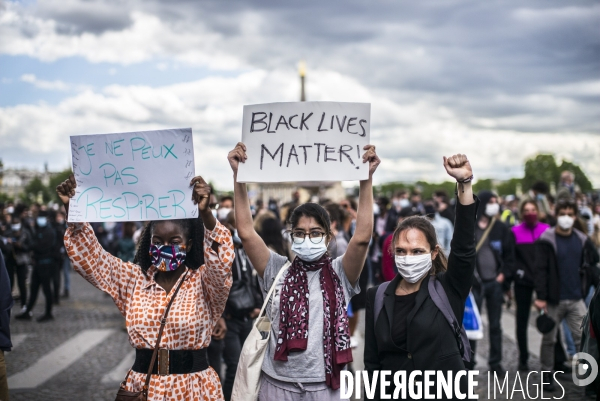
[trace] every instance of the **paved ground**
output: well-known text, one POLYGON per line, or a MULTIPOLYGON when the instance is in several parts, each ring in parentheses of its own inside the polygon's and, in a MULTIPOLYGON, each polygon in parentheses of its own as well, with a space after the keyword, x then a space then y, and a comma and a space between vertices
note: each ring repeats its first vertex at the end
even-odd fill
MULTIPOLYGON (((70 299, 61 301, 61 305, 55 308, 55 321, 48 323, 40 324, 34 320, 27 322, 12 320, 11 325, 15 347, 6 357, 12 401, 97 400, 113 400, 119 383, 132 363, 132 351, 123 328, 124 322, 111 299, 95 289, 77 275, 72 274, 72 295, 70 299)), ((517 352, 514 340, 514 318, 509 310, 504 316, 504 366, 509 372, 509 380, 511 391, 514 383, 517 364, 517 352)), ((510 399, 506 393, 488 396, 486 359, 488 344, 485 338, 479 342, 478 353, 479 384, 478 393, 481 399, 510 399)), ((574 386, 569 375, 559 378, 565 389, 563 400, 584 400, 582 389, 574 386)), ((539 384, 539 374, 530 376, 529 395, 515 392, 512 399, 517 400, 541 399, 541 395, 535 391, 535 384, 539 384)), ((531 370, 539 370, 539 334, 532 328, 531 345, 532 355, 530 365, 531 370)), ((362 369, 362 345, 355 350, 354 369, 362 369)), ((43 307, 43 294, 33 314, 41 315, 43 307)), ((561 389, 553 394, 544 393, 544 397, 561 397, 561 389)), ((359 331, 364 333, 364 322, 360 322, 359 331)), ((526 374, 521 378, 525 386, 526 374)), ((16 308, 12 314, 19 313, 16 308)))

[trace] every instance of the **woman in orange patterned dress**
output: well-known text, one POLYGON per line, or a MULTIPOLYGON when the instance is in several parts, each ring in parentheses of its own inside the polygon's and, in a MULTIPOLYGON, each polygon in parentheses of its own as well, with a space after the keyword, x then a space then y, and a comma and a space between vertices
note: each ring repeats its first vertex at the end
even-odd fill
MULTIPOLYGON (((138 250, 134 263, 126 263, 105 251, 98 242, 89 223, 70 223, 65 235, 65 246, 75 270, 94 286, 110 295, 125 318, 130 342, 136 350, 136 361, 127 376, 125 386, 127 391, 140 391, 144 383, 158 335, 161 317, 180 280, 184 280, 168 315, 158 354, 168 363, 156 364, 149 386, 148 401, 169 400, 224 400, 218 374, 207 364, 206 351, 215 325, 224 310, 232 280, 231 270, 234 254, 231 233, 214 218, 209 208, 210 188, 200 176, 190 182, 194 186, 193 199, 199 208, 201 219, 149 221, 138 243, 138 250)), ((69 201, 75 194, 76 182, 72 176, 57 187, 58 194, 68 211, 69 201)))

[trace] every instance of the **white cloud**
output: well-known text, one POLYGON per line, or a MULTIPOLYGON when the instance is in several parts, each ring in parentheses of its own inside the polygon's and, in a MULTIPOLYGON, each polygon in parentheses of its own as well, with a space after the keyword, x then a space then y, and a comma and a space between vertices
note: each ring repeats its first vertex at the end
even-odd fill
POLYGON ((192 126, 196 135, 198 171, 205 171, 225 186, 231 185, 224 154, 239 138, 242 104, 297 100, 299 91, 294 65, 301 57, 308 60, 307 90, 309 99, 372 102, 373 138, 384 160, 376 180, 444 179, 440 163, 442 154, 461 152, 470 154, 479 176, 505 178, 521 174, 524 159, 540 152, 551 152, 580 164, 600 187, 598 108, 600 82, 597 78, 598 21, 600 6, 586 2, 539 2, 523 0, 492 2, 460 0, 441 2, 385 2, 377 4, 348 0, 343 8, 333 2, 254 2, 250 0, 221 2, 81 0, 39 0, 32 6, 0 2, 0 55, 25 55, 45 62, 80 57, 90 63, 106 63, 109 75, 126 76, 124 66, 145 62, 170 75, 182 64, 224 71, 252 71, 233 78, 211 77, 202 80, 164 87, 115 85, 96 91, 64 82, 70 79, 45 81, 41 71, 21 78, 43 89, 81 91, 57 104, 21 105, 0 109, 0 138, 3 142, 2 152, 49 158, 61 163, 68 159, 68 149, 62 146, 69 134, 192 126))
MULTIPOLYGON (((191 126, 194 131, 196 171, 215 183, 219 189, 230 189, 232 185, 230 170, 226 160, 227 153, 240 138, 242 105, 275 101, 292 101, 298 98, 299 85, 294 71, 285 72, 256 70, 233 78, 211 77, 193 82, 156 88, 144 86, 108 86, 98 93, 88 90, 70 97, 56 105, 22 105, 0 109, 0 140, 3 144, 12 137, 11 147, 24 149, 18 159, 49 160, 62 167, 69 156, 68 135, 75 135, 191 126)), ((595 161, 600 144, 600 137, 589 134, 573 133, 566 135, 547 133, 534 134, 490 128, 475 129, 464 123, 451 111, 428 101, 398 103, 368 89, 352 78, 331 71, 321 70, 312 73, 309 85, 314 100, 368 101, 372 103, 372 140, 384 162, 375 176, 378 183, 389 181, 442 180, 446 178, 441 162, 442 156, 464 152, 470 157, 477 177, 508 178, 522 173, 524 160, 542 151, 551 152, 580 164, 598 186, 600 182, 600 168, 595 161)), ((10 148, 6 154, 0 154, 5 161, 10 161, 10 148)))
POLYGON ((45 61, 54 61, 65 57, 81 56, 93 63, 106 62, 125 65, 147 61, 157 57, 172 57, 186 63, 227 70, 239 68, 243 64, 239 58, 220 49, 219 34, 205 30, 201 22, 175 27, 167 24, 157 16, 141 12, 131 12, 132 24, 119 31, 108 30, 98 34, 91 32, 76 32, 68 35, 60 31, 60 25, 55 19, 47 19, 29 14, 18 5, 7 2, 6 8, 0 15, 0 53, 11 55, 26 55, 45 61))
POLYGON ((90 88, 89 86, 83 85, 77 85, 68 83, 58 80, 51 81, 41 80, 37 78, 34 74, 23 74, 19 79, 23 82, 29 83, 33 85, 38 88, 46 90, 63 91, 82 91, 90 88))

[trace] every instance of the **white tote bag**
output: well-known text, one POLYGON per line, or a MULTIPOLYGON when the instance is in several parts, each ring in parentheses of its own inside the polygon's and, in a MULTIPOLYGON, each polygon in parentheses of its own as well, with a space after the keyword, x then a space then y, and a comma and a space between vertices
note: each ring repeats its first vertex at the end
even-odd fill
POLYGON ((265 299, 260 313, 244 343, 238 364, 233 388, 232 392, 231 401, 257 401, 260 389, 260 380, 264 358, 270 337, 271 329, 271 322, 268 317, 264 315, 266 307, 280 278, 292 263, 288 261, 280 270, 275 279, 265 299))

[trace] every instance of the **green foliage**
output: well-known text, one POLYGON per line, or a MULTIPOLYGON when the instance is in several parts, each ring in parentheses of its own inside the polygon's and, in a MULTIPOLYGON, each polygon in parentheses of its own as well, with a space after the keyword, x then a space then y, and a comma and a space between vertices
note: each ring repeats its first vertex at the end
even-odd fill
POLYGON ((29 204, 39 202, 48 203, 51 199, 51 193, 48 187, 43 184, 40 178, 36 177, 24 188, 24 192, 21 196, 21 199, 24 203, 29 204))
POLYGON ((549 184, 553 182, 558 185, 560 173, 554 156, 549 154, 540 154, 535 157, 526 161, 525 164, 525 173, 522 181, 523 189, 528 191, 536 181, 543 181, 549 184))
POLYGON ((560 172, 567 170, 573 172, 575 175, 575 180, 576 184, 580 187, 582 192, 587 192, 592 191, 593 187, 591 183, 585 174, 579 166, 565 160, 563 160, 559 168, 558 167, 559 173, 558 182, 560 179, 560 172))
POLYGON ((60 199, 56 192, 56 188, 59 184, 68 179, 72 172, 70 169, 66 169, 52 177, 49 181, 48 190, 52 195, 52 199, 60 204, 60 199))
POLYGON ((434 192, 438 190, 444 190, 450 198, 454 196, 455 186, 454 182, 447 181, 440 183, 430 183, 422 181, 419 181, 414 184, 410 184, 399 182, 394 182, 382 184, 375 188, 375 193, 379 196, 384 196, 391 199, 396 191, 405 190, 410 193, 415 188, 421 191, 423 199, 428 199, 432 197, 434 192))
POLYGON ((567 170, 572 171, 575 175, 575 181, 584 193, 591 191, 593 187, 590 181, 579 166, 571 162, 564 160, 558 165, 553 154, 540 154, 535 157, 526 161, 525 166, 525 175, 522 181, 523 190, 528 190, 537 181, 543 181, 548 184, 553 183, 558 186, 560 182, 560 176, 561 172, 567 170))
MULTIPOLYGON (((584 193, 594 190, 592 184, 581 168, 577 165, 566 160, 562 160, 560 166, 556 161, 554 155, 548 154, 540 154, 524 162, 525 166, 524 178, 514 178, 495 184, 492 179, 480 179, 475 182, 474 187, 474 192, 476 193, 482 190, 493 190, 502 196, 518 193, 518 189, 524 192, 528 191, 535 182, 540 181, 545 181, 549 186, 552 182, 558 187, 561 172, 567 170, 575 174, 575 181, 584 193)), ((391 198, 396 191, 403 190, 411 191, 415 188, 421 189, 422 193, 423 199, 431 198, 433 192, 439 189, 444 189, 450 197, 454 196, 455 183, 449 181, 438 184, 420 181, 415 183, 392 182, 379 185, 375 189, 375 194, 379 196, 384 196, 391 198)))
POLYGON ((14 199, 6 194, 0 192, 0 203, 14 202, 14 199))
POLYGON ((493 185, 493 181, 490 179, 478 179, 473 186, 473 190, 475 194, 483 190, 495 190, 494 186, 493 185))
POLYGON ((496 186, 496 190, 498 195, 502 196, 511 195, 515 195, 517 192, 517 188, 522 184, 522 179, 517 178, 513 178, 509 180, 502 182, 496 186))

